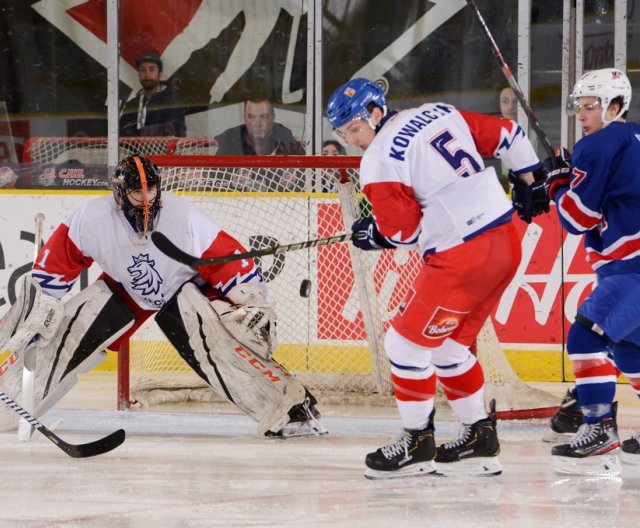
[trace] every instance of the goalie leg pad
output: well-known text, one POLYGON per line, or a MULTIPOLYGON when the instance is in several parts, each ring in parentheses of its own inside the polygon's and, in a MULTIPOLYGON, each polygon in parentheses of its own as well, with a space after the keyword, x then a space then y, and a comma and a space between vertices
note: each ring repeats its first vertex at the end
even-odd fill
MULTIPOLYGON (((134 316, 122 300, 112 292, 104 281, 98 280, 64 304, 64 315, 55 335, 48 339, 41 338, 28 345, 36 348, 36 363, 33 416, 39 417, 52 407, 76 384, 77 374, 90 370, 106 357, 105 347, 123 334, 133 325, 134 316)), ((0 387, 11 397, 20 403, 23 362, 23 358, 18 356, 15 361, 6 370, 0 378, 0 387)), ((12 410, 2 408, 0 412, 0 430, 16 429, 18 417, 12 410)))
POLYGON ((156 322, 187 363, 215 390, 260 424, 259 429, 260 435, 277 426, 279 431, 291 419, 288 413, 292 408, 304 404, 307 398, 307 391, 291 374, 274 360, 262 357, 235 339, 225 327, 221 317, 193 283, 186 283, 180 291, 156 316, 156 322))

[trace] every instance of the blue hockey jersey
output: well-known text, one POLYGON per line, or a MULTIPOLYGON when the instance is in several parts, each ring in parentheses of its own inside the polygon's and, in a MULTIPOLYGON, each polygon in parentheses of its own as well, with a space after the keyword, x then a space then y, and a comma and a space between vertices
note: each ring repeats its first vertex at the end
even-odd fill
POLYGON ((614 122, 598 131, 583 138, 576 143, 572 157, 572 169, 570 187, 558 189, 555 196, 559 216, 562 226, 572 234, 586 233, 584 241, 590 263, 595 271, 601 276, 624 273, 640 273, 640 125, 633 123, 614 122))

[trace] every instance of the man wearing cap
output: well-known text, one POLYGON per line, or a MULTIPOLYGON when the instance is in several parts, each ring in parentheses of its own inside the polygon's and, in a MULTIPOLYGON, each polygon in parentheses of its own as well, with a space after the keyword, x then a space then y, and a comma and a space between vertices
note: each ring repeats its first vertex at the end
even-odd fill
POLYGON ((163 66, 161 58, 152 53, 145 53, 136 59, 136 66, 142 87, 138 92, 135 98, 131 99, 125 104, 120 120, 120 136, 186 136, 184 109, 179 105, 177 93, 174 86, 161 80, 163 66))

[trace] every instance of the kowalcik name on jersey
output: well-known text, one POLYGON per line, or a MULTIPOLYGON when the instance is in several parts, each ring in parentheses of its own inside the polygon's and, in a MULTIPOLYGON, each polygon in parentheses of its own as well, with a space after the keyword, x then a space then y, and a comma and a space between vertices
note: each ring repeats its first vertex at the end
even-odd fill
POLYGON ((396 159, 400 161, 405 161, 405 152, 410 144, 410 141, 420 130, 439 118, 450 113, 452 108, 442 104, 438 104, 429 110, 423 110, 418 113, 404 125, 392 140, 393 145, 388 153, 389 157, 396 159))

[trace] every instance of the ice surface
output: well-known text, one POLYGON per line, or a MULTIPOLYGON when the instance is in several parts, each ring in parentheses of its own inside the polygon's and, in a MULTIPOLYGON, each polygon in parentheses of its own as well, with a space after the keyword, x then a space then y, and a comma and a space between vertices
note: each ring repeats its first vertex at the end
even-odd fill
MULTIPOLYGON (((622 478, 567 477, 555 474, 550 467, 550 445, 540 441, 547 428, 545 421, 499 422, 504 475, 488 478, 462 479, 428 476, 396 481, 367 481, 363 476, 365 454, 383 444, 398 431, 399 422, 391 413, 373 409, 370 416, 360 416, 361 412, 332 413, 323 420, 331 435, 318 438, 258 439, 254 421, 234 413, 124 412, 62 408, 50 411, 43 419, 46 424, 62 420, 55 432, 69 442, 87 442, 123 426, 128 436, 124 444, 109 454, 82 460, 70 459, 37 431, 29 443, 19 442, 16 433, 0 433, 0 469, 3 483, 0 528, 72 527, 125 528, 246 527, 250 526, 400 528, 418 526, 441 528, 523 527, 548 528, 562 527, 581 528, 607 526, 636 527, 640 518, 640 467, 625 465, 622 478)), ((448 440, 457 433, 457 424, 436 419, 437 441, 448 440)), ((628 428, 640 426, 639 414, 621 416, 628 428)), ((623 438, 632 433, 627 427, 621 431, 623 438)))

